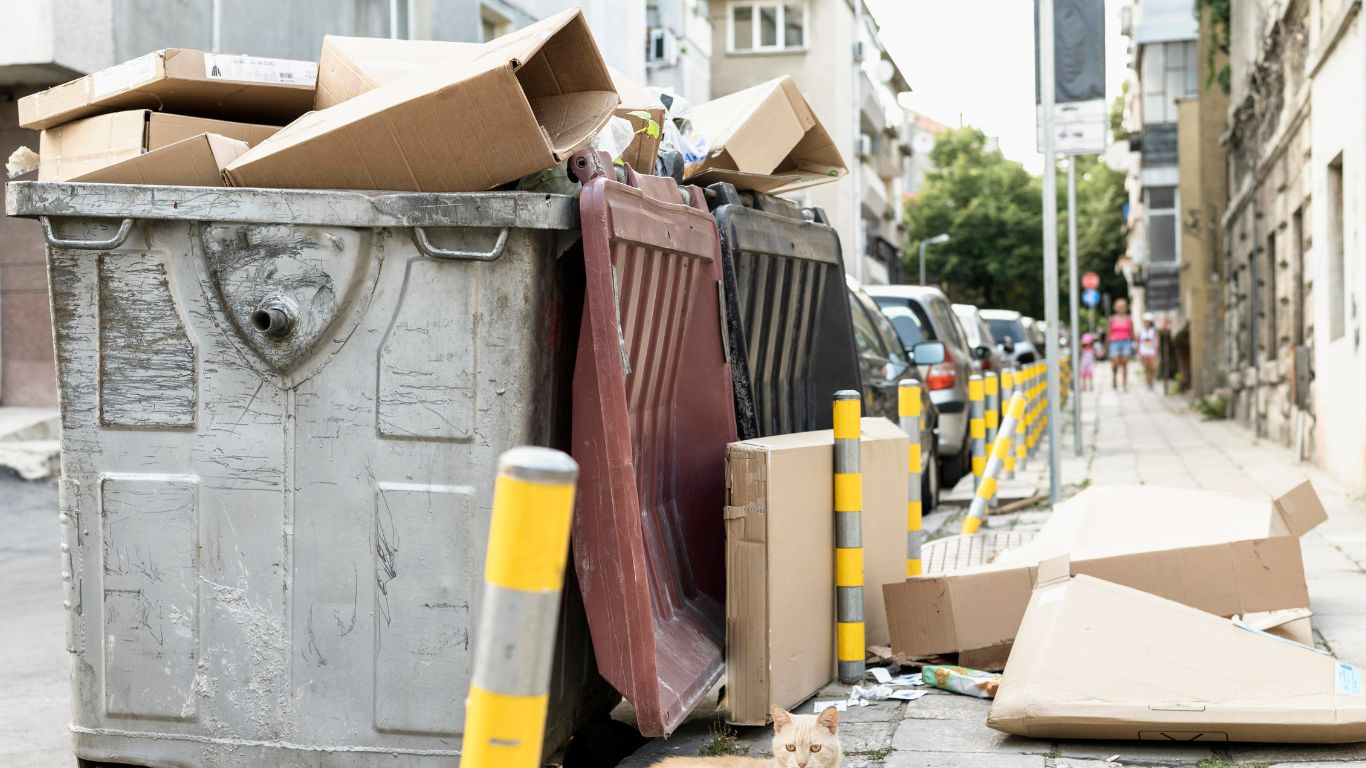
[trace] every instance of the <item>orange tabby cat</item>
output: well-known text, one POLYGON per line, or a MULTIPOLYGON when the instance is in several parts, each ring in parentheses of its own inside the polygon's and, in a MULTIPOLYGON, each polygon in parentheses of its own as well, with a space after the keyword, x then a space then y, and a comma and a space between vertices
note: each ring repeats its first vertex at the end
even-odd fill
POLYGON ((818 715, 794 715, 776 706, 773 711, 774 731, 773 758, 730 757, 672 757, 655 764, 655 768, 838 768, 842 755, 837 733, 838 710, 829 706, 818 715))

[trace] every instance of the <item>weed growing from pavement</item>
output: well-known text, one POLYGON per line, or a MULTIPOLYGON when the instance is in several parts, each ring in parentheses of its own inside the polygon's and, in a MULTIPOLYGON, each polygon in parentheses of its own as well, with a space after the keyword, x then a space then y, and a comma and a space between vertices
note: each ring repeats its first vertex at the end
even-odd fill
POLYGON ((860 757, 867 758, 873 761, 882 761, 889 757, 894 749, 889 745, 885 745, 875 749, 848 752, 842 753, 846 757, 860 757))
POLYGON ((720 756, 743 756, 748 754, 748 749, 738 743, 738 733, 723 721, 716 721, 710 728, 712 740, 702 747, 698 754, 705 757, 720 756))
POLYGON ((1197 768, 1267 768, 1268 764, 1263 762, 1247 763, 1240 763, 1227 760, 1223 758, 1212 758, 1202 760, 1197 763, 1197 768))

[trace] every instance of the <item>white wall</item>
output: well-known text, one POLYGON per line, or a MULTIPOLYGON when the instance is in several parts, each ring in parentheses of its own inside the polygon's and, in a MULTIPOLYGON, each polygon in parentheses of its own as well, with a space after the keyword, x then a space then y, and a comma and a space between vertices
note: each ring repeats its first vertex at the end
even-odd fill
POLYGON ((1362 396, 1361 382, 1366 381, 1366 349, 1362 348, 1366 309, 1366 197, 1366 51, 1358 15, 1316 75, 1312 92, 1312 190, 1313 263, 1311 267, 1314 284, 1315 381, 1313 386, 1316 460, 1344 481, 1366 488, 1366 397, 1362 396), (1328 185, 1328 164, 1341 153, 1343 160, 1343 199, 1346 333, 1336 340, 1330 340, 1330 282, 1328 253, 1330 212, 1328 185))
POLYGON ((644 83, 646 79, 644 31, 646 27, 645 0, 517 0, 514 4, 537 18, 542 18, 571 7, 581 7, 606 62, 635 83, 644 83))

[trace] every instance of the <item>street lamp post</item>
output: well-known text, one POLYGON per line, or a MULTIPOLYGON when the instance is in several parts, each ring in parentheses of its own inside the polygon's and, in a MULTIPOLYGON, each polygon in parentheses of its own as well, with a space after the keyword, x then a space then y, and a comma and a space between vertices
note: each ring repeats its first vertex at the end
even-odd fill
POLYGON ((926 285, 926 250, 928 245, 946 243, 951 239, 948 233, 942 233, 931 238, 921 240, 919 246, 919 285, 926 285))

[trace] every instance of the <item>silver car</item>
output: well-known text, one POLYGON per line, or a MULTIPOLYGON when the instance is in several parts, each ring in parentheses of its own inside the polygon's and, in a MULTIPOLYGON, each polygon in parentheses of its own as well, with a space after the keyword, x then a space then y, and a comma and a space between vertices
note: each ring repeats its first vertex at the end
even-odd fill
POLYGON ((1040 350, 1035 347, 1031 336, 1023 321, 1021 313, 1012 310, 994 309, 983 309, 979 312, 990 328, 999 351, 1016 365, 1021 365, 1038 361, 1043 357, 1040 350))
POLYGON ((1008 358, 998 348, 992 332, 975 305, 954 303, 952 307, 972 348, 979 372, 991 372, 999 374, 1003 369, 1008 358))

